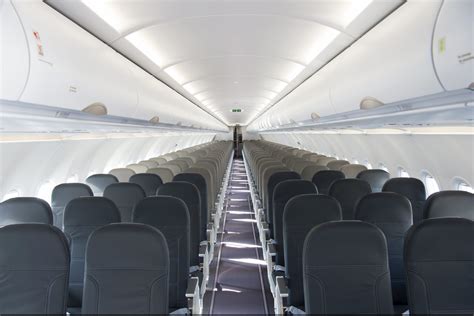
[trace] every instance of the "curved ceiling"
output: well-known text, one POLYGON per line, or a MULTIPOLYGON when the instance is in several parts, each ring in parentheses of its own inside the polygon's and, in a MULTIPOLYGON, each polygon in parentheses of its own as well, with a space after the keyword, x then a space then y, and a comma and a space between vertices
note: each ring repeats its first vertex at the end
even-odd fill
POLYGON ((173 1, 161 0, 77 0, 73 1, 49 0, 48 3, 91 32, 182 94, 196 104, 228 125, 247 125, 283 97, 402 3, 402 0, 295 0, 218 1, 190 0, 173 1), (231 111, 240 108, 240 113, 231 111))

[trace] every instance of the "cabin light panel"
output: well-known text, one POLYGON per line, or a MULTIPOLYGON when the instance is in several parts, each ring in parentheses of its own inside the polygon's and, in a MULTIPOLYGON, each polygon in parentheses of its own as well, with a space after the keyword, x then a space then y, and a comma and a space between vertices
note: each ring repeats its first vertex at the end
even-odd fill
MULTIPOLYGON (((228 125, 239 123, 247 125, 275 104, 288 93, 368 30, 401 4, 404 0, 388 0, 381 3, 372 0, 314 1, 295 2, 291 0, 280 1, 264 6, 258 1, 241 1, 235 0, 216 2, 211 6, 202 1, 108 1, 82 0, 83 8, 81 14, 75 14, 76 21, 94 34, 110 34, 110 30, 104 30, 104 23, 90 22, 94 19, 103 20, 117 35, 113 37, 102 38, 107 43, 147 70, 228 125), (233 105, 235 101, 245 104, 240 111, 234 111, 233 105)), ((67 15, 78 8, 58 0, 48 0, 49 5, 60 7, 67 15)))

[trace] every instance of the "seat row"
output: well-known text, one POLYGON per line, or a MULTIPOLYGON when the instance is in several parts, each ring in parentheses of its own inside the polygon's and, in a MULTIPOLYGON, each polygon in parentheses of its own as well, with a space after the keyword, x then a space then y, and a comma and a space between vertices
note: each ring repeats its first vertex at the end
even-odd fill
POLYGON ((337 170, 329 170, 328 163, 338 161, 278 144, 259 141, 244 143, 244 159, 251 183, 251 195, 268 270, 268 278, 274 297, 276 313, 305 311, 309 313, 401 313, 409 308, 411 313, 430 313, 434 312, 461 313, 474 311, 472 273, 474 253, 473 243, 474 194, 460 191, 444 191, 433 194, 426 202, 423 182, 413 178, 392 178, 383 170, 367 170, 359 166, 354 167, 358 172, 349 173, 351 165, 345 164, 337 170), (439 262, 438 266, 424 266, 423 262, 439 262), (447 279, 456 280, 455 284, 449 281, 450 289, 443 286, 447 279), (459 296, 454 289, 470 294, 459 296), (452 259, 460 264, 453 270, 452 259), (425 300, 428 294, 437 300, 425 300))
MULTIPOLYGON (((0 203, 0 231, 6 231, 14 247, 5 250, 5 266, 29 266, 28 276, 33 282, 29 285, 25 284, 22 273, 13 273, 10 278, 0 281, 0 302, 0 313, 54 313, 67 306, 70 314, 89 313, 141 313, 147 310, 151 313, 161 313, 165 300, 166 312, 187 311, 189 306, 195 313, 199 313, 208 278, 208 269, 214 244, 210 240, 212 233, 208 223, 208 199, 209 179, 222 181, 224 190, 230 168, 224 167, 223 174, 216 168, 199 167, 201 162, 199 157, 194 164, 165 183, 158 175, 151 173, 138 173, 131 176, 130 182, 106 181, 119 179, 112 174, 94 175, 88 178, 87 182, 94 186, 94 192, 87 184, 71 183, 58 185, 52 192, 52 208, 42 199, 24 197, 11 199, 0 203), (67 247, 63 247, 63 259, 68 261, 68 269, 58 269, 67 275, 66 281, 70 285, 52 292, 52 279, 43 275, 43 270, 54 269, 45 264, 35 265, 35 257, 42 253, 49 254, 61 240, 67 240, 67 247), (108 239, 99 250, 90 250, 92 236, 98 231, 108 226, 113 234, 123 233, 126 238, 108 239), (162 281, 152 279, 151 266, 158 264, 162 270, 165 263, 168 270, 162 281), (147 284, 147 289, 156 280, 157 289, 150 292, 148 298, 153 300, 142 306, 141 289, 147 284), (140 234, 157 235, 151 239, 163 239, 165 247, 140 242, 140 234), (104 279, 89 275, 91 265, 103 265, 100 274, 104 279), (35 232, 46 235, 40 248, 33 245, 42 239, 36 239, 35 232), (20 248, 23 254, 19 256, 10 256, 9 252, 20 248), (100 297, 108 297, 103 291, 109 291, 110 299, 99 300, 98 287, 102 290, 100 297), (20 304, 30 293, 32 304, 20 304), (49 301, 59 304, 52 307, 44 303, 49 301), (31 245, 24 241, 29 239, 35 239, 31 245), (123 271, 112 266, 120 266, 123 261, 123 271), (158 289, 166 283, 166 291, 158 289), (151 191, 151 184, 156 186, 155 191, 151 191), (117 252, 109 251, 109 247, 115 248, 117 252), (129 276, 128 270, 137 271, 129 276), (24 237, 20 236, 26 231, 30 232, 24 237), (123 287, 121 295, 117 287, 123 287), (137 240, 133 236, 135 231, 138 235, 137 240), (62 224, 57 224, 60 216, 62 224), (40 296, 41 289, 46 291, 40 296)), ((231 144, 227 142, 217 142, 198 149, 203 160, 212 161, 212 166, 231 165, 231 144)), ((212 215, 217 218, 219 211, 219 197, 216 196, 212 215)), ((10 269, 6 268, 5 273, 11 273, 10 269)))

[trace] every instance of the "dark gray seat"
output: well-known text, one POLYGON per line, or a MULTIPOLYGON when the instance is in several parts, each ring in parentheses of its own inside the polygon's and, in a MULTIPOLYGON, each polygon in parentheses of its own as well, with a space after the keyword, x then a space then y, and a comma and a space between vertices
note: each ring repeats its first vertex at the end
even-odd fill
POLYGON ((403 264, 403 254, 404 236, 413 223, 412 218, 412 213, 410 201, 405 196, 390 192, 379 192, 366 195, 359 202, 356 207, 355 214, 355 219, 371 223, 377 226, 385 235, 387 242, 393 301, 395 305, 400 306, 396 310, 404 309, 404 306, 408 305, 406 290, 406 276, 403 264))
POLYGON ((132 214, 133 209, 137 203, 141 200, 146 197, 145 192, 139 184, 133 183, 122 182, 120 183, 115 183, 108 186, 104 191, 103 196, 113 201, 119 210, 122 222, 131 222, 132 214))
POLYGON ((357 176, 357 178, 363 180, 367 181, 370 185, 372 190, 372 192, 381 192, 384 184, 390 179, 390 175, 387 171, 380 169, 371 169, 369 170, 365 170, 360 172, 357 176))
POLYGON ((324 195, 312 194, 306 194, 293 197, 287 202, 283 216, 283 234, 284 246, 285 268, 285 275, 289 291, 288 304, 296 307, 300 309, 304 309, 303 274, 302 268, 303 248, 304 242, 309 231, 316 226, 322 223, 330 221, 337 221, 342 219, 342 212, 338 201, 332 197, 324 195))
POLYGON ((283 242, 283 215, 287 202, 293 197, 304 194, 317 194, 318 192, 316 186, 310 181, 298 179, 290 179, 278 183, 275 188, 273 194, 273 234, 276 245, 276 255, 275 264, 282 266, 285 266, 283 242))
POLYGON ((133 215, 133 222, 146 224, 156 228, 163 234, 167 242, 169 255, 170 268, 169 279, 169 306, 170 310, 175 310, 181 308, 186 307, 187 300, 185 295, 189 273, 190 261, 190 221, 188 211, 184 202, 177 198, 169 196, 156 196, 143 199, 136 206, 133 215))
POLYGON ((147 197, 148 196, 154 196, 159 186, 163 184, 162 180, 158 175, 149 173, 137 173, 139 174, 132 175, 129 180, 130 183, 134 183, 140 185, 140 186, 144 191, 147 197))
POLYGON ((443 217, 459 217, 474 220, 474 194, 463 191, 441 191, 430 195, 425 204, 423 219, 443 217))
POLYGON ((92 189, 94 196, 102 196, 103 193, 106 187, 113 183, 117 183, 120 181, 114 175, 110 174, 96 174, 89 176, 85 181, 90 187, 92 189))
POLYGON ((350 178, 352 179, 343 179, 335 181, 331 186, 329 190, 329 195, 333 196, 340 202, 342 210, 343 218, 345 220, 350 220, 354 219, 355 208, 360 199, 366 195, 371 193, 371 189, 369 184, 365 180, 356 179, 350 178))
POLYGON ((186 205, 190 220, 190 266, 199 266, 199 248, 201 240, 200 239, 200 195, 197 187, 190 183, 186 182, 168 182, 159 187, 156 195, 163 196, 171 196, 182 200, 186 205))
POLYGON ((52 191, 51 204, 53 215, 53 225, 57 227, 62 228, 63 224, 63 220, 64 210, 66 206, 72 199, 80 197, 89 197, 94 195, 91 189, 88 185, 80 183, 64 183, 56 186, 52 191))
POLYGON ((266 215, 266 222, 268 223, 270 230, 270 236, 273 237, 273 195, 275 187, 281 182, 286 180, 295 179, 301 179, 301 177, 298 173, 291 171, 280 171, 282 172, 277 172, 271 175, 268 180, 267 187, 267 191, 266 195, 267 203, 266 202, 267 207, 265 215, 266 215))
POLYGON ((410 200, 412 207, 413 216, 413 220, 414 224, 420 222, 423 218, 423 210, 426 199, 426 194, 425 187, 422 181, 416 178, 392 178, 387 181, 384 185, 382 191, 385 192, 394 192, 402 195, 406 197, 410 200))
POLYGON ((346 178, 345 177, 345 176, 341 171, 335 170, 322 170, 316 173, 315 173, 312 179, 312 181, 316 186, 318 188, 318 192, 321 194, 326 194, 326 196, 329 192, 329 189, 332 183, 337 180, 346 178))
POLYGON ((0 228, 0 314, 50 314, 65 315, 68 287, 69 265, 70 260, 68 243, 63 233, 56 227, 43 224, 15 224, 0 228))
POLYGON ((169 270, 168 248, 165 238, 158 230, 148 225, 127 223, 108 225, 98 229, 91 234, 86 251, 86 263, 84 295, 82 314, 137 314, 160 315, 168 314, 168 280, 169 270))
POLYGON ((474 241, 474 222, 464 218, 435 218, 427 219, 412 227, 406 234, 404 255, 405 267, 407 274, 407 283, 410 314, 439 314, 454 315, 467 314, 472 315, 474 311, 474 241))
POLYGON ((51 208, 47 202, 41 199, 32 197, 15 197, 17 198, 12 198, 0 203, 0 227, 13 224, 30 223, 39 223, 52 225, 53 221, 53 217, 51 208))
POLYGON ((201 174, 193 173, 180 173, 173 178, 173 181, 181 181, 188 182, 194 184, 198 188, 200 196, 201 206, 201 216, 200 221, 201 227, 200 236, 200 240, 206 240, 207 236, 207 225, 209 221, 208 216, 208 211, 207 190, 207 186, 205 178, 201 174))
POLYGON ((69 284, 69 298, 68 307, 75 308, 80 308, 82 303, 82 297, 84 277, 84 267, 85 253, 87 241, 91 233, 95 230, 105 225, 120 222, 120 213, 116 206, 111 200, 104 197, 82 197, 71 200, 67 205, 64 214, 64 231, 71 241, 71 264, 69 284))
POLYGON ((311 230, 306 239, 303 252, 303 267, 305 310, 306 314, 392 314, 393 310, 386 241, 382 232, 375 226, 369 223, 358 221, 335 221, 321 224, 311 230))

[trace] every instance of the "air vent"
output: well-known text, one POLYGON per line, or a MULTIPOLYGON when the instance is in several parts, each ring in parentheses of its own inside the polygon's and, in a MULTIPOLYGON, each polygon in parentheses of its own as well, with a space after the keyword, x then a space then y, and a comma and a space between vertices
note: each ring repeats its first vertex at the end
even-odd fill
POLYGON ((153 124, 158 124, 160 120, 159 116, 155 116, 153 117, 148 121, 153 124))
POLYGON ((315 121, 320 119, 320 117, 317 113, 313 112, 312 114, 311 112, 311 119, 315 121))
POLYGON ((372 97, 365 97, 360 103, 360 109, 364 110, 376 108, 381 106, 385 104, 384 103, 372 97))
POLYGON ((107 108, 103 103, 97 102, 88 106, 81 111, 83 112, 94 115, 107 115, 107 108))

